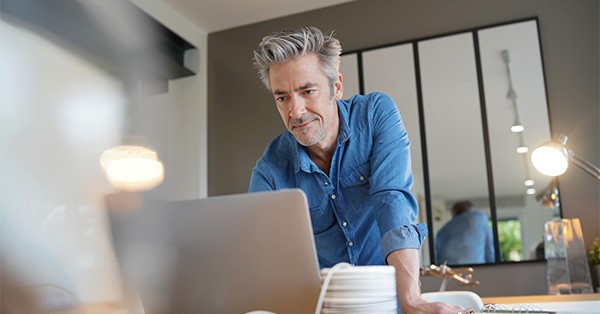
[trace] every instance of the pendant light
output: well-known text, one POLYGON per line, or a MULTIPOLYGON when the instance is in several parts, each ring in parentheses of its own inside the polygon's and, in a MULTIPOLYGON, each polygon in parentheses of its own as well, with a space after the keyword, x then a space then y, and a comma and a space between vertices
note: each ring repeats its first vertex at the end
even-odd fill
MULTIPOLYGON (((105 173, 110 184, 115 188, 122 191, 133 192, 146 191, 154 188, 164 181, 164 167, 156 152, 149 145, 145 145, 142 137, 132 136, 132 123, 134 110, 129 110, 126 119, 126 133, 124 144, 116 147, 111 148, 103 152, 100 158, 100 163, 105 173)), ((134 103, 141 104, 141 79, 138 86, 139 92, 137 101, 128 102, 130 107, 134 103)))

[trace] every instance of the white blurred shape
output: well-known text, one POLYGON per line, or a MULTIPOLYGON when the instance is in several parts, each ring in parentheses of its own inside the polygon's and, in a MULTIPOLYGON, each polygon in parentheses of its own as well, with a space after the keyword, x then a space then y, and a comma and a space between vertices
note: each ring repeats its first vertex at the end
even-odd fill
POLYGON ((147 148, 140 146, 123 145, 107 150, 101 155, 100 162, 104 169, 110 183, 116 188, 126 191, 140 191, 152 189, 162 182, 164 178, 164 168, 162 163, 155 152, 147 148))
POLYGON ((115 131, 122 129, 124 118, 124 101, 122 95, 109 86, 102 86, 96 82, 92 82, 96 86, 83 87, 69 94, 64 96, 63 103, 59 108, 59 115, 62 135, 73 145, 84 145, 91 146, 97 144, 104 144, 106 139, 114 135, 115 131))
POLYGON ((510 128, 511 132, 515 133, 519 133, 524 131, 524 126, 522 124, 514 123, 510 128))
POLYGON ((520 146, 516 148, 517 153, 523 154, 528 152, 528 148, 525 146, 520 146))
POLYGON ((533 151, 531 156, 532 162, 538 171, 546 175, 551 176, 557 176, 563 174, 567 170, 568 166, 568 160, 567 155, 565 151, 556 147, 546 146, 540 146, 533 151))
MULTIPOLYGON (((109 238, 102 196, 113 191, 106 180, 96 159, 105 147, 113 145, 121 136, 122 110, 119 95, 123 84, 106 73, 50 40, 1 19, 0 72, 0 207, 2 238, 2 272, 11 276, 21 285, 28 287, 56 287, 81 303, 116 302, 122 298, 119 274, 109 238)), ((66 299, 54 300, 58 294, 46 295, 40 291, 38 297, 53 304, 61 303, 66 299)))

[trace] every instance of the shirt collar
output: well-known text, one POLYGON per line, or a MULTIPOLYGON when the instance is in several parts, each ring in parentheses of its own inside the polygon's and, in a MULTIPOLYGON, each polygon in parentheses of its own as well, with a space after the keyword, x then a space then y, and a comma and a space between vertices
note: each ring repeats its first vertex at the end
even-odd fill
POLYGON ((348 106, 344 106, 342 101, 337 102, 338 106, 339 126, 339 131, 338 138, 337 142, 339 146, 345 143, 349 139, 351 135, 351 131, 348 123, 349 117, 348 106))

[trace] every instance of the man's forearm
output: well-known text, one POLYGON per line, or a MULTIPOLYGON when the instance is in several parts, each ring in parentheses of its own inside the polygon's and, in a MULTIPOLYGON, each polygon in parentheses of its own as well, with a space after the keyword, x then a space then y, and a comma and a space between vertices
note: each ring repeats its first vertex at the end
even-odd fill
POLYGON ((429 314, 456 314, 464 308, 438 302, 430 303, 421 298, 420 283, 419 279, 420 273, 419 251, 416 249, 402 249, 393 252, 387 256, 387 263, 395 267, 396 271, 396 280, 398 297, 402 313, 411 314, 418 314, 422 313, 429 314))
POLYGON ((411 305, 418 303, 421 299, 420 297, 419 270, 420 266, 418 250, 414 249, 403 249, 392 252, 387 258, 387 263, 396 268, 396 281, 399 301, 402 309, 405 310, 411 305))

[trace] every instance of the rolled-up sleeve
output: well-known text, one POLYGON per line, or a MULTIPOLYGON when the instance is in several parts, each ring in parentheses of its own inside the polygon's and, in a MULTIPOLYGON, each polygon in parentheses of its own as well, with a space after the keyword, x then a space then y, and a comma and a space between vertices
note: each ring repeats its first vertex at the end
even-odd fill
POLYGON ((371 183, 370 192, 374 207, 374 213, 382 238, 382 253, 385 259, 392 251, 409 248, 420 249, 421 245, 427 234, 426 225, 414 223, 418 210, 416 200, 411 191, 413 180, 410 155, 410 142, 399 112, 393 100, 386 95, 377 93, 373 100, 375 104, 370 115, 373 138, 373 148, 371 158, 371 183))
POLYGON ((427 228, 425 224, 411 224, 397 228, 391 229, 382 236, 382 253, 385 260, 389 254, 400 249, 420 249, 424 240, 427 236, 427 228))

